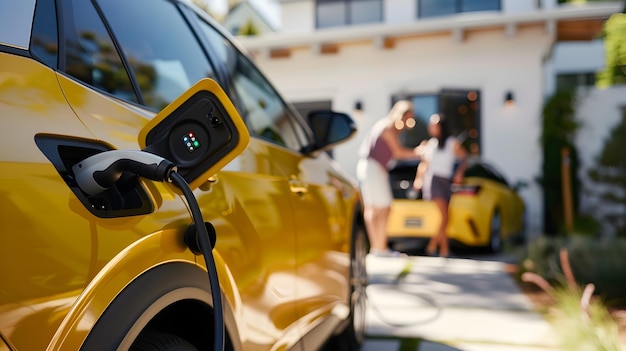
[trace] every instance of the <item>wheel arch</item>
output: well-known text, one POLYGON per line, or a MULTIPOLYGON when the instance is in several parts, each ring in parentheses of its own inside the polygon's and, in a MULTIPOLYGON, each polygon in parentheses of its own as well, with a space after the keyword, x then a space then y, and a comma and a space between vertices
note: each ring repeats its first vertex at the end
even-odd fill
MULTIPOLYGON (((143 237, 123 250, 106 264, 94 277, 81 293, 68 312, 49 345, 47 350, 67 350, 116 349, 117 347, 103 347, 110 342, 93 344, 92 340, 110 339, 116 346, 130 333, 136 335, 166 308, 170 316, 176 316, 176 311, 188 311, 191 304, 198 310, 210 311, 212 307, 209 282, 204 263, 198 264, 202 257, 196 257, 187 248, 183 240, 183 233, 176 229, 167 229, 143 237)), ((216 262, 220 279, 227 332, 235 340, 239 340, 232 307, 228 302, 238 300, 229 272, 220 257, 216 254, 216 262)), ((212 322, 212 313, 205 313, 206 317, 212 322)), ((205 336, 213 332, 211 327, 208 332, 204 331, 205 336)), ((239 345, 233 345, 234 350, 240 350, 239 345)))
MULTIPOLYGON (((81 350, 90 350, 98 348, 128 350, 141 333, 150 332, 157 332, 175 335, 186 340, 201 350, 211 350, 213 345, 213 312, 211 290, 206 271, 198 267, 181 262, 170 262, 153 268, 136 279, 124 289, 100 318, 82 345, 81 350)), ((224 303, 223 308, 226 327, 225 350, 241 350, 240 345, 232 340, 239 340, 234 315, 229 305, 224 303)))

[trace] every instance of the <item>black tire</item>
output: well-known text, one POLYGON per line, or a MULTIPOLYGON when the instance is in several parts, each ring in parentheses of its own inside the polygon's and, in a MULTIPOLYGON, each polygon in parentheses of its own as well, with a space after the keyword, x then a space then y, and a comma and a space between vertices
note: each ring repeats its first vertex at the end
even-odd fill
POLYGON ((493 213, 490 222, 488 250, 492 253, 497 253, 501 251, 503 245, 501 232, 502 230, 501 221, 501 217, 499 212, 496 208, 493 213))
POLYGON ((351 281, 350 285, 351 289, 350 302, 351 315, 350 320, 350 329, 352 334, 353 342, 355 348, 352 350, 358 350, 363 342, 365 337, 366 312, 367 306, 367 297, 366 292, 368 281, 366 262, 366 257, 369 250, 369 246, 367 234, 364 228, 364 224, 361 223, 355 227, 352 245, 351 264, 351 281))
POLYGON ((516 236, 515 234, 514 240, 514 244, 519 245, 525 245, 527 241, 527 218, 526 210, 523 210, 521 217, 521 226, 519 231, 516 236))
POLYGON ((184 339, 174 335, 156 332, 151 332, 147 333, 142 333, 133 344, 130 349, 130 351, 199 351, 196 347, 184 339))

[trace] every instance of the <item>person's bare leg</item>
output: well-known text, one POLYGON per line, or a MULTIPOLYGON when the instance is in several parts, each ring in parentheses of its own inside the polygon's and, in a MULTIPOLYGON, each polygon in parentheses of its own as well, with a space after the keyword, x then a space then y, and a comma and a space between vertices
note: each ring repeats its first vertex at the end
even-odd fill
POLYGON ((371 251, 384 251, 388 249, 387 245, 386 226, 390 208, 388 207, 379 208, 375 207, 366 207, 364 210, 364 218, 369 236, 371 251))
POLYGON ((427 246, 425 250, 427 255, 428 255, 432 256, 436 254, 438 245, 438 234, 435 234, 434 236, 429 239, 427 246))
POLYGON ((448 217, 448 208, 447 204, 444 200, 440 198, 436 198, 434 201, 439 209, 442 218, 438 233, 436 237, 436 242, 440 248, 439 255, 446 258, 449 254, 449 245, 446 231, 447 227, 448 217))

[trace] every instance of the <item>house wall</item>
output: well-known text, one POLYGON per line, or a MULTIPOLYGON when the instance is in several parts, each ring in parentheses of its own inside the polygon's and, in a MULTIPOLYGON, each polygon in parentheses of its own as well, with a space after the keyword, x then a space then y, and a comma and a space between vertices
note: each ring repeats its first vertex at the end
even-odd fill
POLYGON ((416 20, 417 8, 417 1, 413 0, 388 0, 384 2, 383 7, 384 22, 386 23, 397 24, 414 22, 416 20))
MULTIPOLYGON (((576 119, 582 124, 577 134, 575 144, 578 150, 580 165, 578 174, 583 186, 581 193, 580 209, 582 213, 593 215, 600 215, 613 209, 598 198, 599 192, 604 188, 590 180, 589 171, 596 167, 598 158, 613 128, 621 122, 622 111, 626 106, 626 86, 618 86, 607 89, 590 89, 580 90, 577 98, 576 119)), ((604 228, 604 234, 610 233, 611 228, 604 228)))
POLYGON ((374 122, 385 115, 390 107, 392 95, 406 93, 436 93, 443 88, 458 88, 477 89, 481 91, 481 109, 482 157, 496 167, 513 183, 518 180, 525 180, 530 186, 520 192, 527 203, 530 233, 538 232, 542 222, 542 210, 541 191, 534 180, 540 173, 541 151, 538 143, 543 90, 536 88, 542 86, 543 62, 551 47, 552 40, 542 26, 520 28, 514 37, 508 38, 502 29, 486 30, 465 33, 465 40, 456 42, 449 33, 397 40, 394 49, 383 49, 366 42, 340 46, 339 53, 323 55, 307 48, 293 49, 289 58, 270 58, 266 55, 256 56, 256 62, 289 101, 296 102, 331 100, 334 110, 352 113, 356 100, 363 102, 363 112, 352 114, 359 126, 359 131, 354 139, 336 148, 334 155, 338 162, 354 176, 357 159, 356 155, 358 146, 374 122), (507 90, 515 94, 516 106, 508 109, 502 104, 507 90))
POLYGON ((281 4, 281 24, 282 22, 281 32, 285 33, 294 32, 310 32, 315 30, 315 1, 283 1, 281 4))

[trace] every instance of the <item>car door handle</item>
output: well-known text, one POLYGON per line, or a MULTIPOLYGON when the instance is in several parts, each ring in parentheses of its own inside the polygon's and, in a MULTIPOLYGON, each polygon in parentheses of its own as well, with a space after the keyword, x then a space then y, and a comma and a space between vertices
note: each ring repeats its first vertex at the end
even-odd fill
POLYGON ((301 181, 297 178, 292 176, 289 182, 290 189, 292 193, 295 193, 300 195, 304 194, 308 192, 308 188, 305 183, 301 181))

